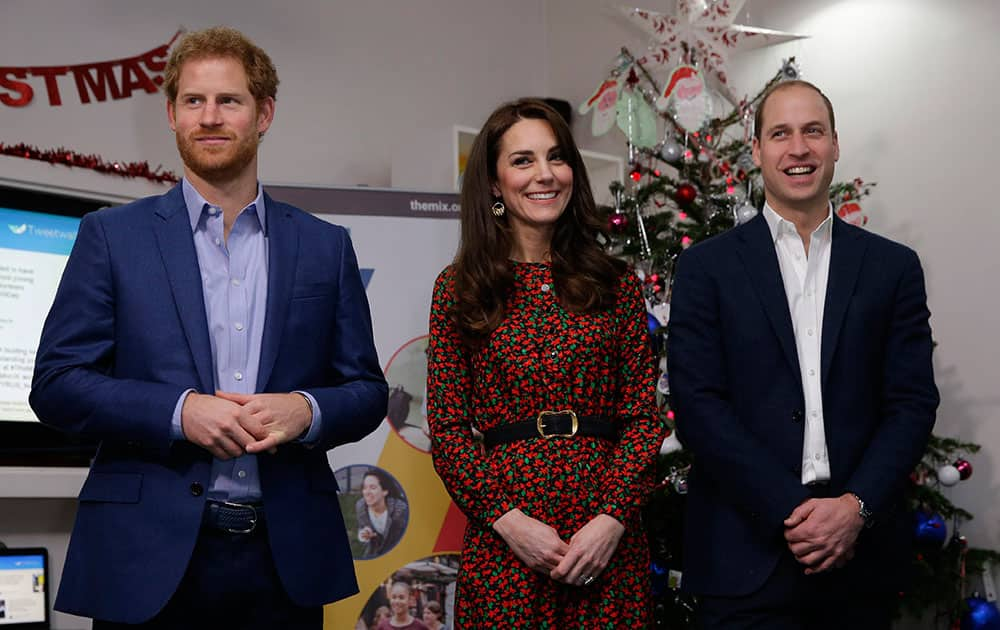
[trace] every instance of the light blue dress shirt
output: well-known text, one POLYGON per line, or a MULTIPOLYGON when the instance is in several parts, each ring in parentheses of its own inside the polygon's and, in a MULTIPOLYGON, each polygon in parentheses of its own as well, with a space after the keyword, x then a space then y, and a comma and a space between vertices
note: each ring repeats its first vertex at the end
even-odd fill
MULTIPOLYGON (((209 204, 185 178, 182 189, 191 224, 202 284, 213 362, 214 385, 216 390, 244 394, 255 393, 266 311, 268 258, 266 211, 262 189, 259 183, 256 199, 239 213, 227 239, 224 235, 223 213, 220 207, 209 204)), ((245 454, 225 461, 213 460, 208 499, 245 503, 263 501, 256 455, 245 454)), ((313 415, 311 427, 300 441, 307 444, 315 441, 320 433, 321 414, 315 398, 306 392, 298 392, 309 400, 313 415)), ((186 396, 196 390, 188 390, 177 400, 172 421, 172 437, 177 440, 185 439, 182 429, 181 412, 186 396)))

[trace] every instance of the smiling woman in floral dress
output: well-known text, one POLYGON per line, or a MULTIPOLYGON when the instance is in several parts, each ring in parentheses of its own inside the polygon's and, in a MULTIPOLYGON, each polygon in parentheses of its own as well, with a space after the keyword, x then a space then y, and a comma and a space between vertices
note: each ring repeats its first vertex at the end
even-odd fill
POLYGON ((582 160, 564 120, 545 103, 527 99, 503 105, 489 117, 471 149, 461 192, 461 242, 455 261, 437 278, 431 310, 428 358, 428 414, 435 467, 455 501, 469 519, 457 589, 455 628, 490 627, 571 628, 644 627, 651 619, 648 548, 638 514, 651 486, 653 465, 665 428, 655 406, 655 371, 646 336, 644 310, 638 280, 626 265, 605 253, 596 239, 602 228, 582 160), (483 434, 482 443, 474 437, 474 428, 483 434))

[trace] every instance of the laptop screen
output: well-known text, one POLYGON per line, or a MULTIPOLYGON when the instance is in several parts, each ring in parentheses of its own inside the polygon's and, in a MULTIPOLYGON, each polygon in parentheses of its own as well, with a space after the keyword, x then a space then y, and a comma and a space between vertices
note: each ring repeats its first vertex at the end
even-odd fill
POLYGON ((15 549, 11 548, 0 550, 0 628, 48 628, 47 555, 45 548, 30 548, 15 549))

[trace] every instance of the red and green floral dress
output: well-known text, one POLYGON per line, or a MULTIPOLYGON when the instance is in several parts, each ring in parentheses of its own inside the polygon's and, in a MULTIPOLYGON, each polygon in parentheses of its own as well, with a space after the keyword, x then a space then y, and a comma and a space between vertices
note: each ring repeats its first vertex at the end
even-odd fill
POLYGON ((555 295, 550 266, 545 263, 515 263, 515 288, 508 302, 504 321, 480 349, 468 350, 447 313, 454 300, 452 268, 445 269, 436 281, 431 309, 428 357, 428 414, 435 467, 453 499, 469 519, 457 587, 455 627, 461 629, 503 627, 554 629, 645 627, 651 620, 649 554, 639 512, 653 485, 653 463, 666 430, 655 404, 655 367, 648 344, 645 315, 638 278, 632 273, 623 274, 615 307, 596 314, 576 314, 564 310, 555 295), (599 513, 609 514, 624 524, 626 530, 606 570, 589 586, 566 585, 530 569, 518 559, 491 525, 496 519, 515 507, 556 529, 565 541, 599 513), (581 436, 523 440, 499 445, 487 452, 473 434, 473 428, 483 432, 502 425, 536 418, 538 411, 572 409, 579 415, 601 415, 620 424, 620 442, 581 436))

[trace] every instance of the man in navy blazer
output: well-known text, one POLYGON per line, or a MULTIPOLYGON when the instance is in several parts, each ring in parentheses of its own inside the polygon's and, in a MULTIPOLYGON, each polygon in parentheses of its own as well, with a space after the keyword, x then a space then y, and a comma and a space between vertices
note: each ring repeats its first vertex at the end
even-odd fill
POLYGON ((668 350, 671 397, 679 437, 693 455, 685 520, 683 588, 700 596, 699 623, 704 628, 888 628, 910 559, 911 517, 901 503, 909 473, 921 457, 934 422, 938 398, 931 365, 932 344, 923 275, 917 255, 908 248, 845 223, 834 214, 827 196, 839 150, 832 105, 814 85, 792 80, 768 91, 757 110, 752 154, 764 181, 766 204, 762 213, 747 223, 690 248, 679 258, 672 295, 668 350))
POLYGON ((362 438, 380 423, 386 411, 387 387, 375 352, 369 308, 348 232, 265 195, 257 180, 257 146, 273 120, 278 75, 267 54, 234 29, 214 28, 189 34, 177 44, 164 70, 168 118, 184 163, 184 181, 166 194, 85 215, 42 335, 30 401, 39 418, 51 426, 101 440, 83 489, 55 608, 95 619, 95 629, 137 624, 148 628, 322 628, 322 605, 358 592, 353 563, 326 450, 362 438))

